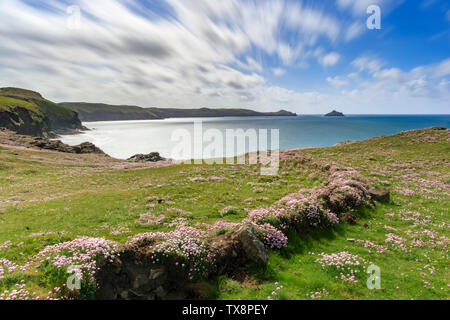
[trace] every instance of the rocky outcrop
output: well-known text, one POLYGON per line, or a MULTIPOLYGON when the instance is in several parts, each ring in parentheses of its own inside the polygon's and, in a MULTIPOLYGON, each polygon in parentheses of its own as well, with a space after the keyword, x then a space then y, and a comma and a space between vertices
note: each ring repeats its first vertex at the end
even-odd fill
POLYGON ((91 143, 87 142, 81 144, 76 146, 70 146, 65 144, 58 140, 51 140, 38 138, 29 142, 30 147, 37 147, 41 149, 50 150, 67 153, 82 154, 106 154, 102 150, 91 143))
POLYGON ((128 159, 129 161, 140 162, 154 162, 165 161, 166 159, 160 156, 160 154, 156 152, 153 152, 149 154, 139 154, 135 155, 128 159))
POLYGON ((20 134, 37 136, 41 135, 44 130, 45 132, 45 124, 43 116, 25 108, 17 107, 12 110, 0 110, 0 127, 16 132, 20 134))
POLYGON ((102 150, 91 143, 87 142, 81 144, 76 146, 70 146, 65 144, 58 140, 51 140, 46 138, 27 136, 29 135, 20 135, 0 127, 0 143, 6 145, 19 146, 29 148, 36 148, 67 153, 80 154, 105 154, 102 150))
POLYGON ((335 110, 333 110, 333 111, 325 115, 327 117, 343 117, 346 116, 342 113, 335 110))
POLYGON ((108 265, 100 270, 97 276, 98 288, 96 295, 96 299, 103 300, 161 300, 186 299, 192 294, 186 281, 181 273, 167 266, 153 264, 151 260, 150 252, 146 251, 141 248, 130 247, 124 249, 114 263, 108 265))

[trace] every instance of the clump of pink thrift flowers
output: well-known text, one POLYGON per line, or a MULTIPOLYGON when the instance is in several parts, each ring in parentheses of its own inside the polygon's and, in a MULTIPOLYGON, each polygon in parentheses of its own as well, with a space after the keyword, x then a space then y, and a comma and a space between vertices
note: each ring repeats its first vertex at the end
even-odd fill
POLYGON ((130 238, 129 244, 138 244, 144 241, 151 241, 156 243, 151 257, 153 264, 172 264, 173 267, 182 269, 187 272, 187 277, 191 280, 197 279, 208 273, 212 264, 212 260, 207 249, 204 239, 208 233, 205 231, 184 225, 178 225, 174 231, 163 233, 148 233, 136 236, 130 238))
POLYGON ((35 259, 40 262, 42 268, 47 269, 44 267, 49 265, 57 269, 65 271, 62 273, 65 274, 67 269, 72 266, 77 266, 82 273, 78 273, 81 281, 91 286, 95 286, 96 282, 95 275, 99 268, 99 264, 105 262, 113 262, 117 254, 118 246, 115 242, 100 238, 81 237, 71 241, 57 244, 52 246, 48 246, 38 253, 35 259))
POLYGON ((235 214, 236 212, 236 208, 232 206, 228 206, 224 208, 220 211, 220 216, 223 217, 226 215, 231 214, 235 214))
POLYGON ((341 279, 348 282, 357 283, 359 282, 358 275, 365 272, 366 268, 369 264, 365 259, 356 255, 353 255, 347 252, 341 252, 336 254, 327 254, 323 253, 319 255, 321 258, 316 259, 316 263, 320 264, 324 270, 328 272, 332 272, 336 274, 336 279, 341 279))
POLYGON ((267 300, 275 300, 279 298, 279 295, 280 293, 284 287, 283 285, 282 285, 277 282, 274 283, 275 288, 274 289, 271 293, 267 298, 267 300))
POLYGON ((323 289, 317 289, 316 291, 310 292, 309 294, 305 295, 310 298, 315 300, 324 298, 324 297, 329 295, 329 293, 325 288, 323 289))

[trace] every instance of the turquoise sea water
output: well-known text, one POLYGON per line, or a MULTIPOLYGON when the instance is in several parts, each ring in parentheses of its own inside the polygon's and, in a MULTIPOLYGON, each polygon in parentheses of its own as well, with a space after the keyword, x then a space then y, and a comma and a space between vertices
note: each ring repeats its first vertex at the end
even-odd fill
MULTIPOLYGON (((278 129, 280 133, 280 149, 290 149, 312 147, 327 147, 343 141, 363 140, 374 137, 393 134, 408 130, 440 126, 449 128, 450 124, 450 115, 352 115, 341 118, 308 115, 293 117, 243 117, 215 118, 191 118, 158 120, 136 121, 93 122, 83 123, 91 130, 77 135, 63 136, 61 140, 67 144, 74 145, 87 141, 93 143, 113 157, 124 159, 139 153, 160 152, 162 156, 172 157, 174 148, 178 142, 172 140, 172 134, 179 129, 186 129, 193 137, 194 127, 194 121, 202 121, 203 132, 212 129, 217 129, 225 135, 226 129, 257 129, 278 129)), ((250 147, 245 151, 256 151, 250 147)))

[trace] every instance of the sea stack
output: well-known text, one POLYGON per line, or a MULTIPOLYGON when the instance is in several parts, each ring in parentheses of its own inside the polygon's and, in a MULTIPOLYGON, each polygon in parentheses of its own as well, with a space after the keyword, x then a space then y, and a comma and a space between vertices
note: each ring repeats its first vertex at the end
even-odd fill
POLYGON ((335 110, 333 110, 333 111, 325 115, 327 117, 343 117, 346 116, 342 113, 335 110))

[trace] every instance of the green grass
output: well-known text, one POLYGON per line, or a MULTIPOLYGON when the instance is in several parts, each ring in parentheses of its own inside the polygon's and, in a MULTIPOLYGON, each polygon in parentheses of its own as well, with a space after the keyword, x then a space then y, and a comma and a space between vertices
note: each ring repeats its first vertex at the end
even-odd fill
POLYGON ((91 121, 98 120, 99 114, 103 115, 100 118, 108 116, 107 117, 102 119, 118 119, 116 120, 132 118, 151 119, 159 119, 159 117, 148 109, 142 108, 136 106, 118 105, 113 105, 89 103, 82 103, 74 102, 72 103, 61 103, 60 105, 75 111, 79 113, 80 117, 83 121, 91 121))
POLYGON ((0 95, 26 101, 33 100, 39 100, 43 99, 41 95, 38 93, 34 91, 18 88, 10 87, 6 87, 4 88, 0 88, 0 95))
POLYGON ((74 119, 75 115, 73 111, 63 106, 59 105, 47 100, 39 100, 35 102, 39 109, 46 115, 50 122, 50 125, 55 128, 60 127, 64 127, 74 119))
MULTIPOLYGON (((276 287, 275 281, 284 287, 276 297, 280 299, 311 299, 311 292, 324 289, 329 293, 321 299, 448 299, 450 279, 448 269, 449 208, 448 185, 450 181, 448 161, 450 153, 449 134, 447 130, 422 130, 336 147, 289 152, 281 164, 280 175, 276 177, 260 177, 258 166, 200 165, 182 165, 153 169, 114 169, 115 165, 124 163, 93 155, 73 155, 0 148, 0 244, 10 239, 14 245, 0 252, 0 257, 21 264, 48 245, 74 239, 80 236, 102 237, 124 243, 130 236, 144 232, 172 230, 167 226, 143 226, 136 222, 141 214, 152 211, 155 216, 165 214, 169 222, 181 216, 177 213, 169 212, 167 208, 178 208, 192 213, 189 224, 204 223, 211 224, 220 219, 237 222, 244 218, 247 210, 268 206, 288 194, 323 183, 325 175, 320 169, 325 164, 336 164, 354 167, 364 175, 373 179, 377 185, 392 189, 392 204, 378 204, 376 208, 360 212, 361 217, 356 226, 341 224, 333 230, 300 235, 290 235, 289 247, 280 251, 271 251, 268 265, 263 268, 253 267, 243 271, 246 275, 241 279, 222 276, 205 283, 207 297, 218 299, 266 299, 276 287), (368 275, 360 275, 357 285, 335 279, 335 273, 323 270, 316 260, 319 253, 337 253, 346 251, 372 262, 381 268, 381 290, 369 290, 365 285, 368 275), (405 244, 410 252, 406 253, 385 242, 388 233, 393 233, 405 239, 405 244), (390 250, 379 254, 352 240, 367 240, 384 246, 390 250), (167 199, 153 209, 146 207, 151 202, 145 198, 152 197, 167 199), (224 177, 219 181, 191 182, 192 178, 224 177), (237 209, 221 218, 220 210, 230 205, 237 209), (415 223, 408 212, 416 212, 420 214, 415 223), (53 234, 30 237, 31 234, 49 232, 53 234), (417 246, 415 240, 423 240, 423 247, 417 246), (432 231, 434 238, 429 237, 424 231, 432 231)), ((54 284, 43 270, 32 272, 10 274, 0 281, 0 293, 24 279, 31 288, 44 295, 54 284)))
POLYGON ((21 107, 30 111, 37 113, 41 113, 38 107, 34 103, 16 99, 14 98, 5 97, 0 95, 0 110, 11 111, 15 108, 17 107, 21 107))

